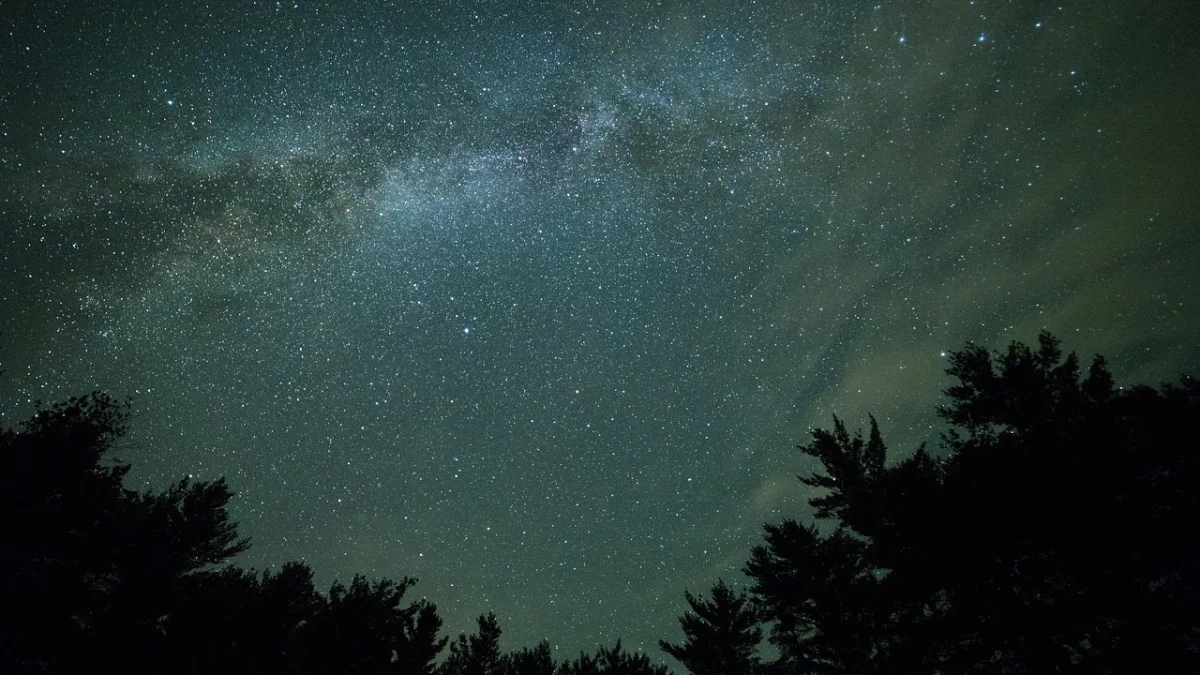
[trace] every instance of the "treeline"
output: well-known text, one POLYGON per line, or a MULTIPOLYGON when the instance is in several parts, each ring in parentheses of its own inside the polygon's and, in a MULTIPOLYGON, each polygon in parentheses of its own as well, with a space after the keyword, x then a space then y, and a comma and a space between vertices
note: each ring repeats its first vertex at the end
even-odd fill
POLYGON ((754 549, 744 569, 750 580, 749 597, 739 597, 718 585, 708 601, 689 598, 694 610, 684 617, 685 644, 664 646, 694 673, 1031 673, 1200 673, 1200 431, 1200 386, 1190 377, 1157 390, 1148 387, 1116 388, 1103 358, 1097 356, 1083 373, 1075 354, 1064 356, 1055 337, 1043 332, 1035 349, 1016 342, 997 354, 972 344, 950 355, 948 372, 955 380, 938 412, 947 425, 938 457, 921 448, 903 460, 890 460, 873 418, 865 439, 835 419, 833 430, 816 430, 801 452, 818 460, 824 470, 800 479, 817 494, 809 501, 826 528, 789 520, 765 528, 765 542, 754 549), (779 654, 765 665, 754 658, 760 625, 779 654))
MULTIPOLYGON (((1042 334, 1036 350, 1017 342, 997 354, 973 345, 951 354, 941 453, 924 450, 891 462, 873 418, 867 435, 849 432, 839 419, 799 449, 819 461, 823 470, 803 478, 822 526, 790 520, 765 526, 765 537, 746 562, 747 588, 739 593, 719 579, 706 596, 684 591, 683 642, 660 647, 695 675, 914 673, 1200 673, 1200 525, 1199 388, 1191 378, 1160 388, 1115 388, 1103 358, 1094 359, 1084 374, 1074 354, 1064 356, 1053 336, 1042 334)), ((109 451, 128 425, 128 403, 97 393, 39 408, 21 427, 0 432, 0 505, 8 522, 0 552, 0 673, 388 673, 434 675, 665 675, 667 668, 617 645, 556 663, 547 643, 503 653, 495 616, 481 616, 474 634, 445 638, 435 604, 408 597, 415 580, 355 579, 322 592, 313 584, 313 571, 301 562, 259 573, 228 564, 249 545, 227 516, 232 493, 224 481, 182 481, 161 492, 134 492, 122 485, 130 466, 109 459, 109 451)))
POLYGON ((0 673, 255 673, 481 675, 665 675, 666 669, 617 646, 555 664, 548 643, 505 654, 499 650, 500 629, 493 615, 481 616, 477 633, 448 642, 434 603, 407 599, 415 579, 370 581, 361 575, 319 593, 308 565, 296 562, 260 574, 227 563, 249 545, 229 519, 227 506, 233 494, 223 479, 210 482, 183 480, 162 492, 135 492, 122 487, 130 466, 106 459, 114 441, 126 432, 130 406, 99 392, 43 407, 19 428, 0 433, 4 470, 0 475, 0 506, 9 523, 0 552, 0 581, 5 606, 0 615, 0 673))

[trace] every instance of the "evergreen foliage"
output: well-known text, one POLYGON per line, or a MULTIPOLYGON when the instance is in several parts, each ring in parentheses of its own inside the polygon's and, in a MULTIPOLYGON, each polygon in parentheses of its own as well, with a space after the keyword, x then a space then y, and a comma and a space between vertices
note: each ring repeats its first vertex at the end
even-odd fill
POLYGON ((594 655, 582 654, 575 661, 562 663, 557 671, 558 675, 668 675, 668 671, 665 667, 653 664, 649 657, 641 653, 628 653, 622 647, 619 639, 613 648, 600 647, 594 655))
POLYGON ((229 517, 227 506, 233 494, 223 479, 208 482, 184 479, 161 492, 135 492, 122 487, 129 465, 108 458, 129 423, 129 405, 99 392, 39 408, 20 428, 0 431, 0 453, 8 470, 0 473, 0 503, 11 524, 0 552, 0 587, 7 602, 0 619, 0 672, 245 673, 408 673, 432 675, 435 659, 447 641, 437 638, 442 624, 433 605, 425 601, 401 604, 413 580, 370 582, 358 575, 347 588, 336 583, 326 596, 315 591, 312 570, 297 562, 260 574, 227 564, 249 546, 229 517))
POLYGON ((952 427, 943 435, 946 459, 936 459, 923 449, 889 466, 874 418, 866 442, 835 419, 833 432, 817 430, 802 451, 818 460, 825 471, 801 480, 824 491, 809 502, 836 526, 830 534, 790 521, 766 527, 766 542, 755 549, 745 569, 771 626, 771 641, 779 650, 777 671, 800 673, 932 672, 949 673, 1054 673, 1200 672, 1200 576, 1192 552, 1200 549, 1198 435, 1193 421, 1200 412, 1200 388, 1190 379, 1156 390, 1146 387, 1116 390, 1103 358, 1095 358, 1083 379, 1074 353, 1064 357, 1055 337, 1043 332, 1036 349, 1017 343, 994 355, 973 344, 951 355, 948 373, 958 381, 944 392, 950 400, 938 412, 952 427))
POLYGON ((325 595, 315 589, 312 569, 300 562, 257 573, 229 563, 250 545, 230 519, 227 506, 233 494, 223 479, 208 481, 181 480, 161 492, 133 492, 122 486, 130 467, 109 457, 128 425, 130 405, 98 392, 39 409, 22 427, 0 431, 0 454, 8 469, 0 474, 0 505, 11 522, 4 547, 0 547, 0 582, 7 604, 0 616, 0 673, 246 673, 446 675, 549 675, 584 672, 624 675, 664 675, 666 671, 641 654, 627 654, 618 645, 570 663, 555 664, 548 642, 506 654, 500 652, 500 629, 494 614, 479 617, 477 634, 460 636, 441 665, 436 661, 448 643, 435 605, 425 600, 407 601, 414 579, 372 581, 358 574, 346 585, 335 582, 325 595))
POLYGON ((491 613, 477 618, 478 628, 474 635, 460 634, 457 640, 450 645, 450 655, 439 670, 439 675, 499 675, 502 666, 499 642, 501 632, 495 615, 491 613))
MULTIPOLYGON (((684 591, 683 642, 659 646, 695 675, 930 673, 1200 673, 1200 576, 1193 552, 1200 550, 1200 438, 1193 420, 1200 417, 1200 386, 1190 379, 1160 388, 1116 388, 1102 357, 1083 372, 1074 354, 1064 355, 1056 339, 1043 332, 1035 349, 1016 342, 1000 353, 972 345, 950 355, 948 372, 954 379, 938 412, 948 425, 939 458, 922 448, 891 463, 874 417, 865 438, 834 417, 832 430, 816 430, 801 451, 819 462, 820 470, 802 479, 821 524, 792 521, 765 525, 765 537, 744 565, 751 591, 737 592, 719 580, 706 598, 684 591), (759 649, 765 628, 772 650, 759 649)), ((0 673, 241 673, 471 675, 666 675, 666 668, 617 645, 556 664, 548 642, 504 653, 495 615, 479 616, 476 633, 448 641, 434 603, 407 598, 416 580, 354 578, 320 593, 306 564, 291 563, 260 573, 230 564, 248 545, 226 510, 233 493, 224 481, 181 480, 160 492, 136 492, 123 487, 130 466, 110 457, 129 423, 129 405, 98 392, 38 409, 21 427, 0 431, 0 505, 10 522, 0 554, 0 585, 7 603, 0 617, 0 673)))
POLYGON ((758 616, 745 593, 736 593, 720 579, 712 589, 710 601, 685 591, 685 598, 691 609, 680 619, 686 640, 678 645, 660 641, 660 648, 679 661, 694 675, 748 675, 756 671, 759 662, 755 652, 762 638, 758 616))
POLYGON ((532 649, 527 647, 505 655, 502 671, 506 675, 554 675, 557 667, 553 659, 550 645, 547 641, 542 641, 532 649))

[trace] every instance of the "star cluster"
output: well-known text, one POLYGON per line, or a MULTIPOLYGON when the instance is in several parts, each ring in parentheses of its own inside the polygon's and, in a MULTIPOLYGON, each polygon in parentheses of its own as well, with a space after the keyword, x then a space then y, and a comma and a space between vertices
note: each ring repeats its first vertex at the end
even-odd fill
POLYGON ((1071 348, 1107 354, 1119 378, 1154 383, 1197 368, 1196 229, 1200 110, 1193 100, 1200 62, 1195 18, 1168 2, 1065 4, 943 0, 925 3, 667 2, 399 2, 115 3, 115 8, 34 1, 5 9, 0 64, 0 411, 10 425, 42 400, 99 388, 134 396, 135 427, 121 451, 145 486, 182 476, 227 477, 239 495, 232 509, 254 545, 242 562, 260 567, 305 558, 325 582, 357 573, 417 577, 454 632, 495 610, 510 647, 548 639, 566 656, 615 640, 656 654, 658 638, 676 639, 684 589, 734 580, 764 521, 805 514, 792 446, 834 412, 855 425, 873 411, 896 452, 931 440, 946 351, 972 339, 995 347, 1051 329, 1071 348))

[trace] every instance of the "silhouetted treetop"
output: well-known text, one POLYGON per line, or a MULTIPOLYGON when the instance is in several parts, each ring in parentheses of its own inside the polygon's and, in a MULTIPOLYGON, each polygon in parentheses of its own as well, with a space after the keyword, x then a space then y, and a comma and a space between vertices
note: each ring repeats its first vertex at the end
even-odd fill
POLYGON ((477 632, 469 636, 462 632, 456 641, 450 644, 450 654, 439 671, 442 675, 497 675, 501 668, 501 654, 499 644, 501 630, 494 614, 480 615, 477 620, 478 627, 477 632))
MULTIPOLYGON (((801 478, 823 527, 790 520, 765 526, 765 538, 746 561, 749 595, 718 581, 707 597, 684 591, 683 643, 659 645, 695 675, 926 673, 1200 673, 1200 529, 1194 525, 1200 504, 1200 385, 1187 377, 1174 386, 1116 388, 1103 358, 1095 357, 1086 371, 1045 332, 1034 349, 1017 342, 996 354, 973 344, 951 354, 947 371, 955 380, 938 412, 948 425, 938 457, 924 449, 892 462, 874 417, 865 436, 834 417, 832 430, 817 429, 800 451, 820 462, 819 470, 801 478), (776 657, 764 664, 756 650, 766 627, 776 657)), ((369 580, 361 574, 318 593, 311 568, 297 562, 259 573, 230 564, 249 545, 227 512, 233 494, 225 481, 180 480, 161 491, 132 492, 122 484, 130 466, 110 458, 129 421, 129 405, 98 392, 38 409, 24 425, 0 431, 0 506, 9 520, 0 554, 0 672, 241 673, 460 675, 666 675, 666 668, 617 645, 556 664, 547 642, 504 654, 495 615, 480 615, 475 633, 447 640, 435 604, 408 596, 416 580, 369 580)))
POLYGON ((550 644, 543 640, 533 648, 525 647, 504 656, 501 671, 505 675, 555 675, 557 667, 553 659, 550 644))
POLYGON ((647 655, 640 653, 629 653, 623 649, 619 639, 613 648, 600 647, 594 655, 582 654, 574 662, 564 662, 559 666, 558 675, 669 675, 668 669, 664 666, 654 664, 647 655))
POLYGON ((1104 404, 1112 395, 1113 380, 1103 357, 1095 356, 1084 383, 1078 381, 1080 371, 1078 359, 1073 352, 1064 357, 1058 339, 1046 332, 1041 332, 1037 351, 1019 342, 1012 342, 1006 351, 993 354, 983 347, 969 344, 962 350, 950 354, 947 372, 959 382, 944 391, 952 402, 939 407, 938 412, 944 419, 974 435, 991 432, 1028 433, 1040 423, 1069 420, 1080 414, 1085 406, 1104 404))
POLYGON ((766 544, 755 549, 746 569, 781 656, 772 667, 788 672, 862 673, 866 672, 1095 673, 1144 672, 1149 663, 1159 672, 1200 672, 1200 578, 1191 551, 1200 550, 1200 531, 1192 522, 1200 509, 1200 435, 1193 421, 1200 413, 1200 389, 1191 378, 1156 390, 1142 386, 1116 390, 1103 358, 1095 357, 1082 380, 1077 357, 1063 354, 1055 337, 1042 333, 1036 350, 1017 342, 997 354, 972 344, 950 355, 948 373, 956 379, 938 413, 952 426, 943 436, 944 459, 923 450, 890 465, 874 418, 868 438, 850 433, 836 417, 832 431, 817 430, 802 451, 820 461, 823 470, 801 480, 822 491, 809 498, 819 518, 834 518, 839 526, 829 534, 791 521, 766 526, 766 544))
POLYGON ((224 565, 249 546, 226 510, 233 495, 225 481, 181 480, 161 492, 133 492, 122 485, 130 466, 107 457, 129 422, 128 405, 99 392, 49 406, 39 404, 33 417, 16 429, 0 430, 0 454, 7 470, 0 472, 0 505, 10 521, 0 553, 0 586, 7 608, 0 616, 0 672, 243 673, 397 673, 429 675, 446 640, 438 637, 441 625, 435 606, 423 600, 405 604, 403 598, 413 579, 369 581, 357 575, 348 587, 336 583, 326 597, 314 590, 312 570, 300 563, 287 563, 278 571, 259 574, 224 565))
POLYGON ((685 638, 684 642, 678 645, 660 641, 660 647, 683 664, 693 675, 748 675, 756 670, 759 662, 756 652, 762 637, 758 615, 745 593, 736 593, 721 580, 711 590, 709 601, 685 591, 685 599, 691 609, 680 619, 685 638))
POLYGON ((841 420, 834 416, 834 430, 830 432, 820 429, 813 430, 813 440, 808 446, 799 446, 803 452, 819 459, 827 473, 800 478, 808 486, 829 489, 826 495, 810 500, 818 518, 842 517, 852 495, 858 496, 883 474, 886 449, 881 439, 876 421, 871 417, 869 438, 864 442, 861 433, 849 434, 841 420))

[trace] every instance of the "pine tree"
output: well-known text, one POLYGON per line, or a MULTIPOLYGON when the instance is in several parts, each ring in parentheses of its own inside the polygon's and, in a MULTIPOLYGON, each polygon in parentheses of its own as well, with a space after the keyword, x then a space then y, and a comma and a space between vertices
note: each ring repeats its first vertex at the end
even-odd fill
POLYGON ((526 647, 504 656, 501 671, 506 675, 555 675, 556 665, 553 659, 550 644, 543 640, 535 647, 531 649, 526 647))
POLYGON ((756 670, 758 662, 755 652, 762 638, 756 613, 745 593, 735 593, 720 579, 711 591, 711 599, 707 600, 685 591, 685 598, 691 609, 680 619, 685 638, 683 643, 678 645, 660 641, 660 647, 683 664, 694 675, 748 675, 756 670))
POLYGON ((501 653, 499 647, 499 639, 502 632, 493 613, 479 616, 477 620, 478 625, 477 632, 469 636, 461 632, 458 639, 450 645, 450 654, 439 671, 440 675, 499 675, 502 664, 501 653))
POLYGON ((837 418, 832 432, 818 430, 802 451, 820 461, 824 471, 803 481, 824 491, 809 499, 820 517, 834 520, 831 535, 793 521, 767 526, 766 544, 755 549, 747 569, 781 655, 777 666, 791 672, 862 673, 866 672, 1109 673, 1138 672, 1200 672, 1200 577, 1191 552, 1200 549, 1200 532, 1192 521, 1200 509, 1200 434, 1192 421, 1200 414, 1200 386, 1190 379, 1156 390, 1142 386, 1116 390, 1103 358, 1095 358, 1083 377, 1077 356, 1063 353, 1056 338, 1043 332, 1035 349, 1017 342, 997 354, 971 344, 951 355, 948 372, 955 380, 939 413, 951 426, 943 435, 943 459, 921 450, 890 466, 874 419, 868 441, 849 433, 837 418))
POLYGON ((224 481, 204 482, 184 480, 162 493, 137 493, 122 487, 130 466, 108 458, 128 426, 128 405, 99 392, 47 406, 39 404, 35 415, 20 428, 0 431, 0 453, 7 467, 0 479, 0 508, 10 519, 6 545, 0 548, 0 585, 8 606, 0 623, 0 659, 19 670, 77 670, 98 659, 110 662, 113 668, 129 671, 145 663, 144 655, 154 652, 175 594, 186 576, 229 559, 248 547, 228 517, 227 506, 232 494, 224 481))

